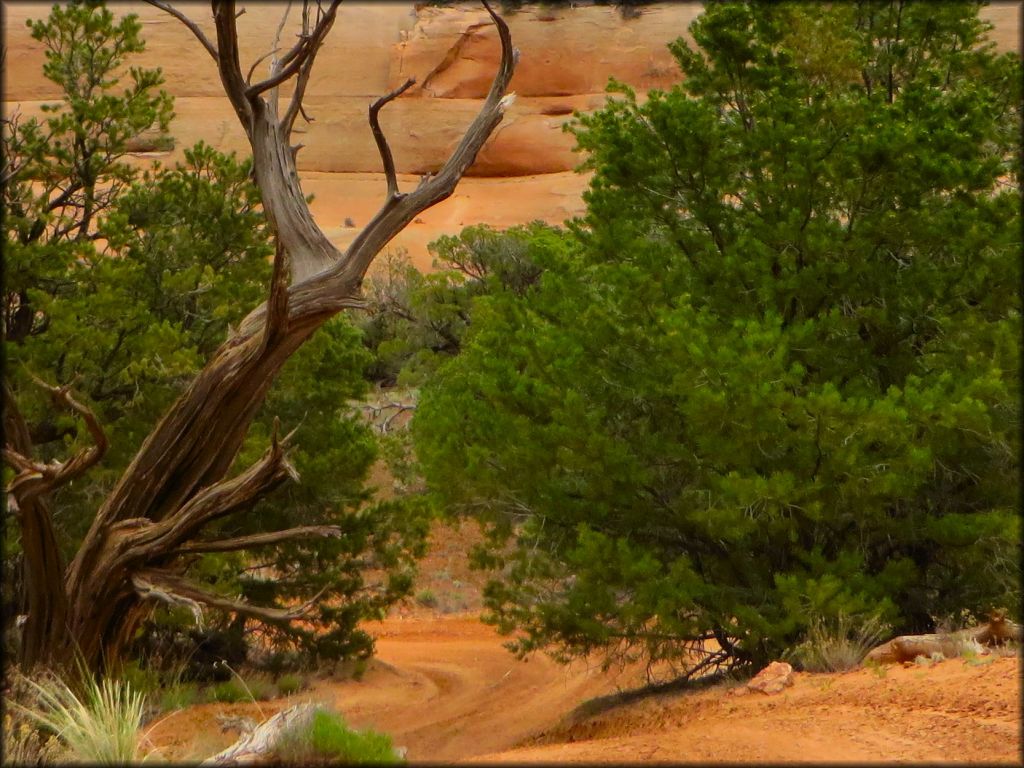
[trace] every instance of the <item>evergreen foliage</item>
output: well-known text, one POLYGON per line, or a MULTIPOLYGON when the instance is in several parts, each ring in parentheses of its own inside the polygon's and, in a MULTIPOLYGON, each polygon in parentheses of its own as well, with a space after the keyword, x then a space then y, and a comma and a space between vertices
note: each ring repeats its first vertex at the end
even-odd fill
POLYGON ((559 236, 558 231, 540 221, 499 232, 485 225, 467 227, 457 236, 443 236, 427 246, 433 257, 433 270, 425 274, 412 265, 402 253, 387 255, 369 282, 370 312, 361 325, 367 347, 373 352, 374 360, 369 373, 371 379, 383 385, 416 386, 429 379, 443 361, 459 352, 470 319, 470 306, 474 297, 501 291, 523 294, 539 278, 540 270, 533 260, 533 253, 548 240, 559 236))
POLYGON ((544 648, 563 660, 601 650, 608 658, 669 659, 695 670, 694 641, 713 638, 733 663, 763 663, 797 642, 816 621, 873 616, 901 632, 929 631, 938 616, 1019 602, 1020 201, 1016 161, 1021 75, 1019 56, 994 54, 972 3, 880 2, 851 3, 712 3, 691 27, 695 48, 680 39, 670 46, 686 78, 680 85, 642 100, 618 83, 605 107, 572 127, 594 176, 571 238, 537 249, 540 280, 521 295, 501 291, 475 299, 461 350, 424 386, 413 429, 424 476, 449 509, 483 515, 492 533, 476 560, 497 573, 485 594, 490 617, 522 653, 544 648))

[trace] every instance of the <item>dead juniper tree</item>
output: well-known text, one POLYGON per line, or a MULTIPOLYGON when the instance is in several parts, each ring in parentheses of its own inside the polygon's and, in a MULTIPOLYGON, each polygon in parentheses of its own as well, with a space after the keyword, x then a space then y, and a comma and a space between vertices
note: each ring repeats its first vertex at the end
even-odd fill
POLYGON ((339 2, 304 1, 302 32, 289 51, 273 51, 246 68, 240 61, 235 2, 212 2, 215 38, 211 40, 191 18, 162 0, 149 1, 184 24, 216 63, 227 96, 251 144, 255 180, 261 192, 265 214, 277 242, 273 274, 265 303, 252 310, 155 426, 109 495, 103 500, 77 553, 65 568, 54 533, 51 497, 64 485, 101 460, 108 444, 101 425, 89 408, 75 400, 70 387, 49 387, 55 406, 72 410, 85 422, 95 444, 66 461, 45 463, 35 460, 29 431, 11 396, 6 391, 4 460, 15 474, 7 488, 9 505, 21 530, 27 610, 23 630, 21 664, 52 663, 78 654, 94 670, 118 655, 157 600, 198 610, 204 605, 267 621, 289 621, 304 611, 262 607, 214 595, 188 579, 182 560, 190 553, 233 550, 314 535, 337 535, 332 526, 302 527, 222 540, 203 539, 206 524, 244 510, 284 481, 298 479, 287 457, 288 438, 276 430, 262 459, 232 476, 226 476, 250 425, 282 366, 328 319, 346 309, 361 307, 360 288, 370 264, 387 243, 421 212, 450 196, 513 100, 505 94, 518 56, 504 21, 484 2, 499 33, 501 60, 483 107, 438 173, 424 177, 413 191, 400 192, 392 154, 379 122, 380 110, 414 84, 412 79, 370 104, 368 116, 387 180, 383 206, 344 252, 334 246, 314 221, 299 183, 292 134, 297 118, 304 117, 303 98, 318 53, 335 22, 339 2), (256 69, 270 58, 268 77, 253 80, 256 69), (293 95, 282 105, 278 91, 289 81, 293 95))

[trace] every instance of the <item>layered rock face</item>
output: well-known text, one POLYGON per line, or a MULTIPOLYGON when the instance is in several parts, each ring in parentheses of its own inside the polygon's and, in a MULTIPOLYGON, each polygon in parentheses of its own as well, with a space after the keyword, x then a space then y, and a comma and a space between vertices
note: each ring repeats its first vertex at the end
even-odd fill
MULTIPOLYGON (((482 6, 469 2, 442 8, 409 3, 347 2, 341 5, 335 26, 321 51, 304 104, 314 122, 300 127, 298 163, 305 191, 314 195, 313 214, 337 246, 345 247, 381 204, 385 188, 380 161, 366 118, 368 104, 412 76, 418 84, 384 109, 380 121, 392 147, 400 181, 407 188, 442 164, 477 111, 488 89, 500 53, 496 32, 482 6)), ((556 225, 581 212, 586 177, 573 171, 582 158, 573 152, 574 138, 562 129, 574 110, 591 111, 603 105, 609 76, 625 82, 639 93, 677 83, 680 73, 665 45, 680 36, 688 38, 687 27, 702 9, 699 3, 666 3, 642 7, 638 17, 626 19, 615 8, 579 3, 574 7, 529 6, 505 17, 522 56, 510 89, 518 98, 452 197, 427 212, 389 244, 389 249, 406 248, 415 265, 430 269, 427 242, 471 224, 486 223, 501 228, 538 219, 556 225)), ((183 150, 201 139, 221 150, 248 154, 248 144, 223 91, 213 61, 182 23, 143 2, 112 3, 115 14, 137 13, 143 23, 147 49, 132 64, 163 68, 167 89, 175 96, 174 149, 166 152, 139 152, 138 161, 172 163, 183 158, 183 150)), ((24 20, 46 18, 50 3, 4 3, 6 58, 6 113, 18 108, 26 115, 39 115, 41 105, 60 96, 54 86, 42 76, 43 48, 29 36, 24 20)), ((251 3, 238 21, 244 68, 275 47, 289 48, 299 27, 299 3, 295 3, 282 27, 285 3, 251 3)), ((1016 2, 987 6, 983 14, 996 24, 994 38, 1000 49, 1016 49, 1020 11, 1016 2)), ((208 4, 178 3, 210 36, 214 37, 208 4)), ((266 74, 262 64, 253 78, 266 74)))

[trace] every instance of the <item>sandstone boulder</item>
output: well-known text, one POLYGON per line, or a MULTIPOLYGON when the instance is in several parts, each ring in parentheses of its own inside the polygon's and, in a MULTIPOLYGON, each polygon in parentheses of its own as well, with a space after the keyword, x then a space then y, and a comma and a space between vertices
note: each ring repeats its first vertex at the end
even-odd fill
POLYGON ((793 676, 794 672, 792 666, 786 662, 774 661, 758 673, 747 685, 748 690, 771 695, 779 693, 787 687, 793 685, 793 676))

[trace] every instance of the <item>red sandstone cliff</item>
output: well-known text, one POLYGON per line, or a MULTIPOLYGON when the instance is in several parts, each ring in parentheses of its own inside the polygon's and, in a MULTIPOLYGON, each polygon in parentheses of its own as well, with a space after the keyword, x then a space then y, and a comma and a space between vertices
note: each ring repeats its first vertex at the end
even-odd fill
MULTIPOLYGON (((383 110, 382 118, 403 184, 414 184, 418 175, 439 167, 477 110, 495 68, 499 43, 482 7, 468 2, 445 8, 400 3, 350 2, 343 3, 307 90, 306 109, 316 121, 306 127, 298 160, 305 190, 315 195, 313 214, 337 244, 344 247, 357 232, 346 221, 362 226, 379 206, 384 190, 380 161, 366 119, 367 104, 408 77, 416 76, 417 86, 383 110)), ((438 236, 478 222, 503 227, 538 219, 557 224, 580 212, 586 179, 572 172, 580 158, 572 152, 573 138, 561 129, 574 110, 589 111, 601 105, 610 75, 641 91, 673 84, 680 74, 665 44, 682 35, 701 9, 698 3, 667 3, 643 7, 639 17, 625 20, 615 8, 581 3, 575 8, 528 7, 507 17, 521 60, 510 89, 519 97, 452 198, 429 211, 392 242, 391 248, 406 247, 417 265, 430 267, 425 244, 438 236)), ((224 95, 213 63, 181 23, 142 2, 113 3, 114 12, 139 14, 148 48, 137 64, 163 67, 169 91, 176 97, 172 152, 142 155, 170 162, 182 158, 182 149, 202 139, 222 150, 248 151, 244 136, 224 95)), ((42 49, 28 34, 24 19, 45 17, 51 4, 18 2, 5 4, 6 110, 20 108, 26 115, 37 114, 41 104, 59 95, 41 73, 42 49)), ((243 62, 250 62, 270 49, 285 4, 251 3, 239 21, 243 62)), ((984 15, 996 24, 994 38, 1000 49, 1016 49, 1020 11, 1016 3, 1002 2, 984 9, 984 15)), ((182 7, 213 36, 207 5, 183 3, 182 7)), ((281 40, 291 40, 298 14, 294 8, 281 40)))

